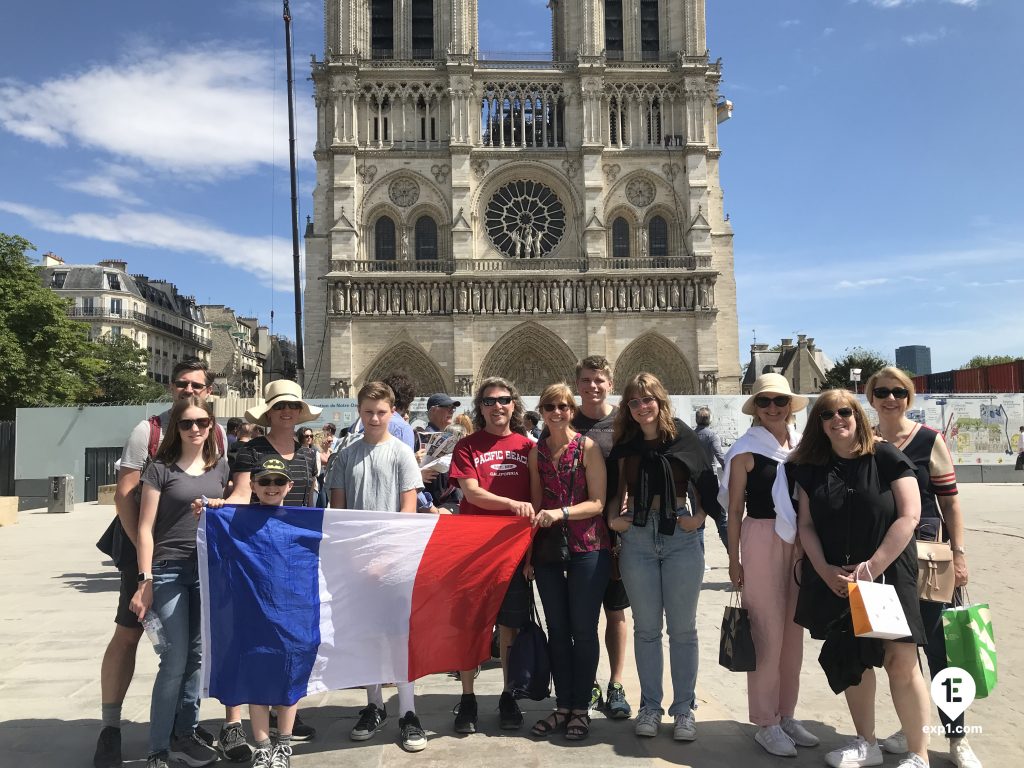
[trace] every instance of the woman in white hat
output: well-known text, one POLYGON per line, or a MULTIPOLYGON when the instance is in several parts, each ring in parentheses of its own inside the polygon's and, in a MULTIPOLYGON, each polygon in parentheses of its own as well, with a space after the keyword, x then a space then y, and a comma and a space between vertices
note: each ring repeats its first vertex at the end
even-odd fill
POLYGON ((754 740, 773 756, 796 756, 796 746, 815 747, 820 741, 793 717, 798 697, 803 643, 803 628, 793 621, 798 590, 792 571, 800 552, 796 537, 796 516, 783 465, 800 439, 792 424, 794 413, 807 407, 808 398, 793 393, 786 378, 773 372, 756 378, 751 395, 742 407, 743 413, 753 417, 751 428, 732 445, 726 457, 719 502, 728 508, 729 575, 734 589, 742 589, 742 606, 748 610, 757 660, 755 672, 748 672, 748 704, 750 721, 759 727, 754 740))
POLYGON ((322 410, 305 402, 299 384, 288 380, 275 380, 265 387, 264 402, 246 412, 245 416, 248 422, 270 429, 266 436, 254 438, 240 448, 233 469, 234 489, 228 503, 259 503, 251 489, 251 473, 268 459, 275 458, 285 463, 294 486, 283 502, 288 506, 310 506, 313 501, 314 483, 316 475, 316 458, 311 450, 303 447, 296 439, 296 425, 315 420, 322 410))

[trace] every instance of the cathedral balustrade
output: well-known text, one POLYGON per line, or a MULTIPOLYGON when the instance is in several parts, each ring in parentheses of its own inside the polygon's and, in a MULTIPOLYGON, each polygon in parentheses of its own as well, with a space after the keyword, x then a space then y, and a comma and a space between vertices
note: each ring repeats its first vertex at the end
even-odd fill
POLYGON ((390 260, 356 259, 332 259, 331 264, 331 273, 363 274, 370 273, 420 273, 451 274, 469 272, 595 272, 629 270, 635 272, 692 270, 710 267, 710 258, 686 256, 682 257, 616 258, 549 258, 521 259, 499 258, 419 260, 406 259, 390 260))
POLYGON ((716 272, 688 277, 657 277, 643 276, 558 278, 529 280, 505 278, 501 279, 389 280, 383 275, 370 279, 332 279, 328 292, 329 310, 332 314, 347 316, 384 316, 519 315, 583 313, 694 312, 714 311, 716 272))

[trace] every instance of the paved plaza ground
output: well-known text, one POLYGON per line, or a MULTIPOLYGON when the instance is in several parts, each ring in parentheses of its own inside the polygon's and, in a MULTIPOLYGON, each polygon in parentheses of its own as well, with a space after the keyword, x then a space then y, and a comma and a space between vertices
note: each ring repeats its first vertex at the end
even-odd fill
MULTIPOLYGON (((727 672, 717 665, 719 623, 728 594, 726 555, 719 542, 708 537, 708 564, 698 613, 701 663, 698 685, 698 741, 688 744, 673 743, 668 721, 657 739, 640 740, 633 735, 631 722, 595 717, 589 741, 576 744, 559 737, 537 742, 524 731, 512 734, 498 730, 496 710, 501 671, 495 664, 485 669, 478 680, 481 732, 471 736, 453 735, 451 710, 459 698, 459 683, 444 675, 433 676, 417 682, 417 707, 431 740, 424 753, 406 755, 397 744, 397 716, 372 742, 352 743, 347 735, 366 699, 362 691, 339 691, 305 700, 301 715, 320 732, 315 742, 297 746, 293 764, 297 768, 324 766, 436 765, 485 766, 614 766, 651 761, 704 768, 823 765, 822 754, 846 741, 852 728, 843 697, 833 696, 816 661, 820 644, 807 638, 799 715, 822 740, 820 749, 801 749, 798 758, 772 758, 753 742, 754 727, 747 722, 745 675, 727 672)), ((80 503, 72 514, 21 513, 19 523, 0 531, 0 768, 89 767, 99 727, 99 663, 111 630, 117 591, 117 573, 92 545, 110 520, 113 508, 80 503)), ((1021 556, 1024 533, 1024 487, 1017 485, 962 485, 973 600, 990 602, 999 654, 999 683, 992 697, 976 702, 967 713, 967 723, 984 729, 970 740, 986 766, 1017 765, 1022 753, 1024 686, 1019 668, 1024 656, 1024 613, 1013 608, 1022 578, 1021 556)), ((125 703, 124 749, 129 766, 144 766, 150 693, 157 660, 144 638, 134 682, 125 703)), ((877 707, 879 737, 898 727, 882 672, 877 707)), ((209 730, 216 730, 223 711, 215 701, 206 701, 201 715, 209 730)), ((634 708, 640 700, 631 649, 625 684, 634 708)), ((550 710, 550 702, 523 702, 527 726, 550 710)), ((932 737, 931 765, 947 766, 944 738, 932 737)), ((607 661, 603 657, 599 677, 606 681, 607 661)), ((887 755, 885 765, 894 767, 899 760, 887 755)))

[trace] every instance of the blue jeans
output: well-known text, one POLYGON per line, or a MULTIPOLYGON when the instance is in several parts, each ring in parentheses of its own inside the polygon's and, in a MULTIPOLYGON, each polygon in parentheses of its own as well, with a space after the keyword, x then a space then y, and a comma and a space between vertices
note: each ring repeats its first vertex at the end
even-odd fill
POLYGON ((549 638, 549 648, 557 708, 584 710, 588 707, 601 651, 598 636, 598 624, 603 597, 610 577, 611 555, 607 549, 573 555, 566 565, 538 565, 535 569, 535 577, 544 609, 549 638))
POLYGON ((168 750, 172 732, 186 736, 194 731, 198 722, 201 679, 201 612, 199 579, 196 558, 187 560, 161 561, 153 563, 153 603, 150 609, 160 617, 167 639, 167 646, 161 655, 152 693, 150 720, 150 755, 168 750))
POLYGON ((668 713, 673 716, 687 713, 695 707, 695 688, 698 666, 696 612, 704 571, 704 559, 699 532, 686 532, 678 527, 670 537, 658 533, 657 520, 652 518, 645 527, 631 526, 622 536, 620 570, 632 606, 636 665, 641 687, 641 707, 663 713, 663 668, 662 621, 664 615, 669 637, 669 656, 673 698, 668 713))

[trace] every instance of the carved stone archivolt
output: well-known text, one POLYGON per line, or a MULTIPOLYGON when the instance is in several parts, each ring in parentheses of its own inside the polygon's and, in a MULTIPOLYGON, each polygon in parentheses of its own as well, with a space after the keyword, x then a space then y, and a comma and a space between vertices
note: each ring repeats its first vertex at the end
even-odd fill
MULTIPOLYGON (((615 361, 614 379, 621 388, 637 374, 643 372, 654 373, 669 391, 674 394, 696 394, 697 382, 685 357, 676 345, 663 335, 653 332, 648 332, 638 337, 623 350, 615 361)), ((701 380, 700 384, 702 391, 706 385, 701 380)))
POLYGON ((656 190, 654 184, 649 180, 642 177, 630 179, 626 186, 626 196, 628 201, 633 205, 639 208, 645 207, 649 205, 654 201, 656 194, 656 190))
POLYGON ((388 190, 388 194, 391 201, 396 205, 400 207, 407 208, 415 204, 419 198, 420 194, 420 188, 418 183, 414 180, 407 177, 403 177, 395 180, 390 183, 388 190))
POLYGON ((614 313, 708 311, 714 310, 714 278, 644 277, 624 277, 618 278, 533 278, 525 280, 493 279, 456 279, 401 281, 384 279, 336 282, 330 293, 330 310, 336 314, 362 316, 443 316, 455 314, 488 315, 545 315, 596 311, 614 313))

